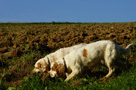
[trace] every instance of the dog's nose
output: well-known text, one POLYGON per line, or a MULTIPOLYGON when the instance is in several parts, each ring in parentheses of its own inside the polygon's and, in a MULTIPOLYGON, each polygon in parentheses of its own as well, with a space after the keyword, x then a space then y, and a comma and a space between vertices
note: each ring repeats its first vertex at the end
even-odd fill
POLYGON ((37 74, 40 74, 40 72, 37 72, 37 74))
POLYGON ((35 75, 38 74, 39 76, 40 72, 41 71, 35 71, 34 68, 31 72, 31 75, 35 75))

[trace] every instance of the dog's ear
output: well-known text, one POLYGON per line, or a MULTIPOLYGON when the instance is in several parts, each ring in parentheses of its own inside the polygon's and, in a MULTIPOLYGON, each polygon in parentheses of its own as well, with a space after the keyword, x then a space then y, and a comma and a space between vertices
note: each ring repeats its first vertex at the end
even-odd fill
POLYGON ((51 68, 52 71, 57 71, 57 69, 58 63, 56 61, 51 68))
POLYGON ((67 67, 66 64, 65 59, 63 57, 64 65, 62 64, 57 64, 56 68, 57 74, 57 76, 62 78, 66 78, 67 67))
POLYGON ((65 66, 61 64, 58 64, 57 69, 57 73, 58 77, 62 77, 62 78, 66 77, 65 66))
POLYGON ((66 77, 65 66, 62 64, 58 64, 56 61, 51 68, 52 71, 56 71, 57 72, 56 76, 58 77, 65 78, 66 77))

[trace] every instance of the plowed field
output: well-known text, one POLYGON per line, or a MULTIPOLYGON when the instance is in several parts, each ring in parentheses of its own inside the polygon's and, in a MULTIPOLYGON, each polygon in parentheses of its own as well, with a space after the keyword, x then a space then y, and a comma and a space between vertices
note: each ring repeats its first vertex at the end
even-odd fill
MULTIPOLYGON (((81 43, 89 43, 94 42, 100 40, 111 40, 124 47, 125 47, 130 43, 136 38, 136 22, 131 22, 129 23, 85 23, 87 24, 79 23, 70 24, 66 23, 61 24, 53 23, 48 24, 46 23, 17 23, 19 24, 11 23, 1 23, 0 26, 0 78, 5 72, 5 75, 3 79, 5 84, 11 86, 15 86, 19 85, 19 83, 23 81, 23 78, 29 75, 31 70, 32 70, 34 63, 40 58, 45 56, 46 54, 63 47, 66 47, 81 43)), ((129 60, 134 60, 136 54, 132 57, 128 57, 129 60)))

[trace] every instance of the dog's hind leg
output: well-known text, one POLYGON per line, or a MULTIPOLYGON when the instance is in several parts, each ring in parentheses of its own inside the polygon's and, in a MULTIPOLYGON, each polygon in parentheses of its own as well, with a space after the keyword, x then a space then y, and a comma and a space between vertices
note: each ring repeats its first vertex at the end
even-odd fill
POLYGON ((107 78, 111 76, 115 70, 115 64, 114 66, 116 58, 117 55, 115 54, 117 54, 116 49, 115 43, 114 45, 113 43, 111 44, 106 47, 104 59, 105 59, 105 62, 109 70, 108 74, 105 76, 107 78))
POLYGON ((108 78, 115 72, 115 68, 113 64, 112 59, 110 60, 111 59, 107 59, 109 60, 105 59, 105 62, 109 70, 108 74, 99 80, 101 80, 102 81, 108 78))
POLYGON ((111 65, 107 65, 107 66, 109 69, 109 70, 108 74, 104 77, 100 79, 102 81, 108 78, 115 72, 115 68, 110 66, 111 65))
POLYGON ((115 71, 115 68, 110 66, 110 64, 108 67, 109 71, 107 75, 105 77, 107 78, 111 76, 115 71))

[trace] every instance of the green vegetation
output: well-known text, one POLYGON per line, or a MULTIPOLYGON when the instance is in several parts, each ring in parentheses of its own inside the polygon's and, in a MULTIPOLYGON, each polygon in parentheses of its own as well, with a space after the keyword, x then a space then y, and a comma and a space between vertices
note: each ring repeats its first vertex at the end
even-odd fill
POLYGON ((5 90, 6 88, 6 87, 3 83, 3 77, 5 76, 5 72, 0 79, 0 88, 1 90, 5 90))
POLYGON ((94 76, 95 77, 91 77, 77 78, 73 80, 68 82, 64 82, 64 81, 60 79, 56 79, 47 81, 42 81, 38 76, 32 77, 27 77, 23 83, 22 83, 18 89, 19 90, 36 90, 34 89, 39 90, 55 90, 53 89, 58 90, 74 90, 72 89, 77 90, 77 89, 80 90, 89 90, 87 89, 96 90, 132 90, 136 89, 136 64, 132 64, 134 65, 127 71, 122 72, 119 76, 114 75, 114 79, 111 79, 110 82, 102 82, 94 76))

